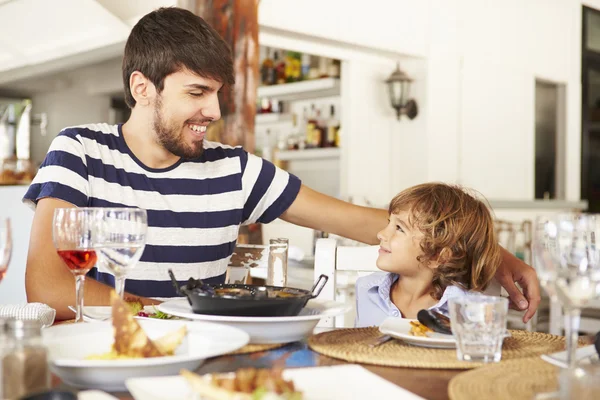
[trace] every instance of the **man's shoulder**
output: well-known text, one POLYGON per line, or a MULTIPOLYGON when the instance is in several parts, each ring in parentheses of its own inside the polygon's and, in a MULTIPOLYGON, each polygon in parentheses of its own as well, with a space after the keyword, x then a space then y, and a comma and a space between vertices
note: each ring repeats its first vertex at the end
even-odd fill
POLYGON ((113 125, 106 123, 96 123, 94 124, 85 124, 73 126, 65 127, 60 133, 60 135, 75 136, 82 136, 89 137, 101 134, 108 134, 112 135, 119 136, 119 132, 118 125, 113 125))

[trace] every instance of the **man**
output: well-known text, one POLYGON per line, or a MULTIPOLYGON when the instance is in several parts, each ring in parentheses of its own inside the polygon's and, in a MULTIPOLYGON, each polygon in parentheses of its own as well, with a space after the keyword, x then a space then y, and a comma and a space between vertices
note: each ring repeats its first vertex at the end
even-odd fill
MULTIPOLYGON (((229 48, 220 36, 204 21, 190 12, 176 8, 163 8, 150 13, 138 22, 129 36, 124 53, 123 70, 125 98, 132 110, 130 119, 121 126, 99 124, 65 129, 55 138, 39 171, 23 200, 35 206, 27 266, 26 285, 28 300, 44 302, 56 309, 58 319, 73 318, 67 307, 75 301, 73 277, 58 256, 52 242, 52 218, 56 207, 139 207, 147 210, 149 227, 146 247, 140 261, 128 277, 126 291, 142 298, 143 303, 152 304, 157 299, 177 296, 166 273, 170 267, 181 282, 192 276, 211 282, 223 282, 228 261, 234 248, 240 224, 256 222, 267 223, 279 217, 288 222, 333 233, 371 244, 377 244, 376 233, 386 224, 388 211, 356 206, 329 197, 302 186, 298 178, 243 150, 204 140, 207 125, 221 118, 217 94, 224 86, 233 84, 233 65, 229 48)), ((539 304, 539 289, 535 272, 504 250, 504 264, 497 276, 519 309, 528 309, 524 319, 529 320, 539 304), (529 301, 516 289, 515 281, 521 284, 529 301)), ((85 303, 89 305, 108 305, 110 288, 114 285, 114 277, 101 267, 91 269, 85 291, 85 303)))

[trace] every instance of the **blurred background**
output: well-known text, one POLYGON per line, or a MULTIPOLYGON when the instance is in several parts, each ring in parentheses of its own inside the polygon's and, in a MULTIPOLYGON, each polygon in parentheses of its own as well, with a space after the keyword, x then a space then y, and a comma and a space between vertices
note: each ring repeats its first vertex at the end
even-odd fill
MULTIPOLYGON (((477 190, 488 198, 498 220, 504 245, 530 263, 530 234, 525 223, 539 214, 559 210, 600 210, 600 0, 301 0, 0 0, 0 208, 14 219, 15 250, 2 297, 24 302, 23 277, 32 212, 19 201, 56 135, 66 126, 99 122, 124 123, 130 114, 123 100, 121 65, 123 48, 131 28, 142 16, 160 6, 182 6, 204 17, 230 42, 236 61, 243 60, 236 72, 236 95, 224 98, 224 121, 210 132, 211 139, 240 145, 299 176, 306 185, 330 195, 359 204, 384 207, 395 194, 408 186, 428 181, 459 183, 477 190), (232 131, 233 122, 244 129, 232 131)), ((311 260, 315 238, 326 234, 275 222, 263 228, 256 242, 274 236, 286 236, 311 260)))

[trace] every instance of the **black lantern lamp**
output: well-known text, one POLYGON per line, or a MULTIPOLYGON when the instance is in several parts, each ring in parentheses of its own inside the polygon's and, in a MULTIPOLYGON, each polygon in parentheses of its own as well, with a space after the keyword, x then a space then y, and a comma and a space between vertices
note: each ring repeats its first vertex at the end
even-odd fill
POLYGON ((414 99, 409 99, 410 87, 412 80, 407 74, 400 69, 399 64, 398 63, 396 69, 385 82, 386 82, 388 86, 390 99, 392 107, 396 110, 398 120, 400 120, 401 115, 405 115, 412 120, 418 115, 418 108, 414 99))

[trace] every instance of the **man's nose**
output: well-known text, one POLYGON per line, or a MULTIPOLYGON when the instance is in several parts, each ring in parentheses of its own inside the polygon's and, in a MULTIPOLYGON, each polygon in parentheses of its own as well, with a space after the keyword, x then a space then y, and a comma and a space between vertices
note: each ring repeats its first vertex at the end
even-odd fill
POLYGON ((209 103, 202 109, 202 113, 204 117, 209 118, 214 121, 218 121, 221 117, 218 95, 215 93, 211 98, 209 103))

